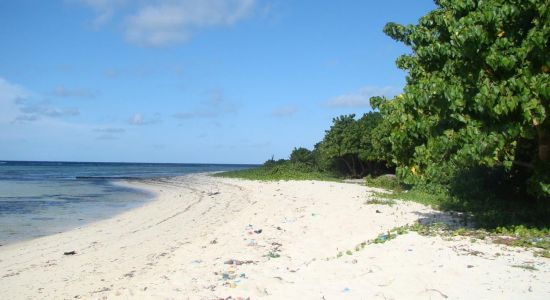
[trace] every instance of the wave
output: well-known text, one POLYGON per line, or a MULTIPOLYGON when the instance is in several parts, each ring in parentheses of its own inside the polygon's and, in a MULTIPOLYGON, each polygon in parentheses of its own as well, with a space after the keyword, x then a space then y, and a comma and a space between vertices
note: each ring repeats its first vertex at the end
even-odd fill
POLYGON ((138 180, 143 179, 142 177, 132 176, 76 176, 75 179, 80 180, 138 180))

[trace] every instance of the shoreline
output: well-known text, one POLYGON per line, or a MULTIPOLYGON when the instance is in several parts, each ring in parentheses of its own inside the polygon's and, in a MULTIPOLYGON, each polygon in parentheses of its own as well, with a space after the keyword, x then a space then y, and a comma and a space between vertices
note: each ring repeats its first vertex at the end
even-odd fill
POLYGON ((115 298, 176 299, 217 299, 230 297, 279 299, 300 296, 307 299, 372 298, 406 298, 463 299, 480 298, 545 299, 550 292, 550 259, 533 256, 533 251, 458 238, 447 240, 410 233, 381 244, 370 244, 360 251, 353 251, 356 245, 398 226, 414 223, 420 219, 445 218, 449 216, 416 203, 400 202, 393 206, 364 204, 375 189, 346 183, 311 181, 258 182, 214 177, 203 174, 191 174, 155 181, 123 182, 134 188, 144 189, 157 194, 154 199, 123 213, 68 231, 0 247, 0 299, 46 298, 107 299, 115 298))
MULTIPOLYGON (((66 223, 59 221, 52 224, 46 224, 49 226, 54 226, 59 231, 55 232, 43 233, 41 236, 24 234, 12 236, 9 238, 0 240, 0 247, 4 247, 15 244, 25 242, 58 234, 77 229, 87 226, 91 224, 116 217, 118 215, 147 204, 149 202, 154 201, 157 196, 156 194, 145 187, 139 188, 131 182, 145 182, 151 179, 140 179, 136 178, 131 180, 125 179, 117 179, 105 180, 104 186, 128 190, 134 196, 130 196, 133 200, 126 200, 124 204, 126 206, 121 210, 117 207, 112 211, 108 211, 113 208, 105 207, 99 210, 101 212, 101 216, 93 216, 89 219, 80 219, 72 218, 66 223)), ((85 217, 86 214, 93 210, 81 208, 82 209, 80 217, 85 217)), ((54 219, 56 215, 47 215, 48 219, 54 219)), ((37 223, 31 225, 35 228, 43 224, 37 223)), ((105 193, 103 197, 110 196, 105 193)), ((34 221, 34 217, 30 219, 34 221)), ((97 210, 97 207, 92 208, 97 210)))
MULTIPOLYGON (((133 210, 138 209, 152 202, 156 201, 160 194, 153 188, 151 183, 157 180, 172 179, 179 179, 186 176, 195 174, 187 174, 185 175, 179 175, 154 178, 133 178, 129 179, 125 178, 119 179, 115 179, 115 178, 108 180, 108 184, 119 187, 131 189, 137 194, 143 194, 147 196, 147 200, 143 201, 138 201, 142 203, 140 205, 128 207, 127 209, 106 217, 82 223, 82 224, 75 227, 68 227, 62 231, 37 237, 35 237, 20 239, 0 245, 0 251, 2 247, 6 248, 12 246, 22 243, 33 243, 33 241, 44 238, 47 238, 73 231, 83 229, 98 223, 104 222, 117 217, 117 216, 131 212, 133 210)), ((206 173, 194 173, 197 174, 208 174, 206 173)))

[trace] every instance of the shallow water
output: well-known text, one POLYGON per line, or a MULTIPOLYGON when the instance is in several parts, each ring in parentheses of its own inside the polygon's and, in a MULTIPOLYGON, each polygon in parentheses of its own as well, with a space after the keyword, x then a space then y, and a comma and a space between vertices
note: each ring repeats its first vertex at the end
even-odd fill
POLYGON ((61 232, 91 222, 107 218, 124 211, 141 205, 152 199, 152 195, 146 192, 116 184, 116 179, 131 178, 146 179, 181 175, 200 172, 232 170, 252 167, 248 165, 186 164, 140 164, 118 163, 75 163, 53 162, 0 162, 0 244, 4 244, 61 232))

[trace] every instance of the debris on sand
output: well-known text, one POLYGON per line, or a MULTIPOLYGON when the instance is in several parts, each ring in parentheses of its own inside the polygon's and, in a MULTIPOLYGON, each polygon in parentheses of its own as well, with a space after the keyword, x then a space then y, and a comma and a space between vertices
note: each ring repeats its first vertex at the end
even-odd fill
POLYGON ((235 259, 230 259, 224 262, 224 264, 240 265, 247 264, 256 264, 256 262, 249 260, 243 261, 235 259))

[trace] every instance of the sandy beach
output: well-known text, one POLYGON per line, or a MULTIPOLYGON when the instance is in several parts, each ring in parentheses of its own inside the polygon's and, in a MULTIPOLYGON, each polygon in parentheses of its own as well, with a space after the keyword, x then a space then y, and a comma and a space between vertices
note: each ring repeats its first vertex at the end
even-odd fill
POLYGON ((140 207, 105 220, 59 234, 0 247, 0 299, 225 299, 229 298, 302 299, 550 299, 550 259, 534 256, 532 250, 477 241, 462 237, 446 239, 409 233, 381 244, 370 244, 359 251, 348 252, 362 242, 372 239, 394 227, 432 219, 451 220, 449 216, 416 203, 402 202, 392 206, 365 204, 376 190, 355 184, 311 181, 262 182, 216 178, 201 174, 166 179, 127 183, 157 193, 156 199, 140 207))

